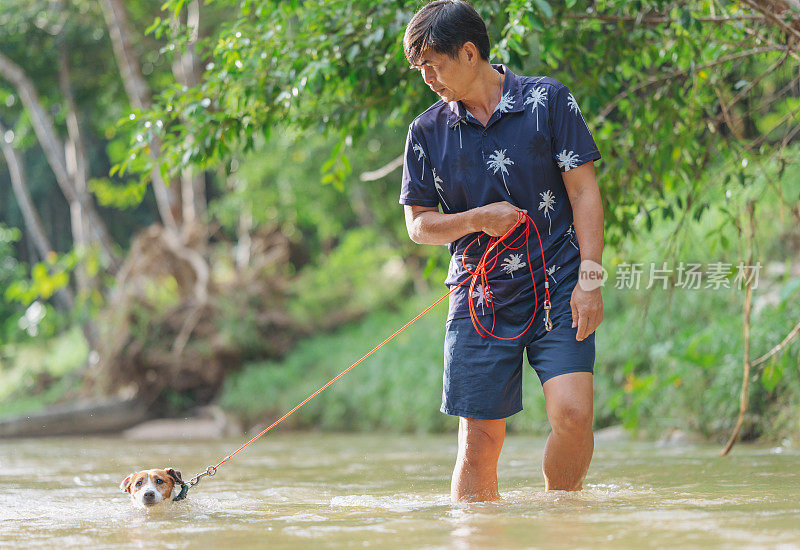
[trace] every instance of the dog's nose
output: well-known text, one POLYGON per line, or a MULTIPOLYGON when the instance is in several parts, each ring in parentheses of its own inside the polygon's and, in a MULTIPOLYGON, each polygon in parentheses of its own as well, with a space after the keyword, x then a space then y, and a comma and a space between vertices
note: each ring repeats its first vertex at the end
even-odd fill
POLYGON ((155 493, 152 491, 146 491, 143 496, 144 500, 152 501, 155 497, 155 493))

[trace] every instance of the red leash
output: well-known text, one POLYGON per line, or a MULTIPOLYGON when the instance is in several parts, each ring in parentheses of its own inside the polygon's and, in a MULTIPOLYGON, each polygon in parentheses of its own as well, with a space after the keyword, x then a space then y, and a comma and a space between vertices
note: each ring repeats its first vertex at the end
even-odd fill
POLYGON ((552 329, 552 323, 549 316, 551 306, 546 266, 541 237, 533 220, 525 213, 518 211, 518 220, 517 225, 524 221, 525 225, 524 231, 509 243, 503 242, 515 230, 516 226, 500 238, 491 237, 487 248, 474 272, 470 271, 464 262, 464 257, 469 249, 478 239, 473 240, 465 249, 462 255, 462 265, 466 271, 470 273, 469 302, 470 315, 475 329, 482 337, 490 336, 500 340, 512 340, 520 337, 528 331, 535 317, 538 305, 538 294, 533 273, 529 249, 530 226, 534 227, 539 242, 544 273, 545 295, 543 305, 545 312, 545 326, 548 331, 552 329), (525 246, 525 253, 534 292, 534 313, 527 325, 520 334, 510 337, 500 337, 493 333, 495 318, 494 304, 488 282, 487 273, 494 269, 500 255, 505 251, 519 249, 525 246), (474 290, 479 277, 481 281, 481 290, 483 301, 491 305, 492 317, 492 329, 487 329, 479 320, 474 301, 475 296, 474 290), (517 242, 524 237, 523 243, 517 242))
POLYGON ((517 223, 501 237, 492 237, 474 272, 468 269, 463 259, 470 247, 481 238, 480 236, 468 244, 462 256, 462 266, 471 275, 453 288, 350 366, 344 370, 258 434, 214 466, 210 466, 203 472, 193 477, 182 490, 184 497, 189 487, 195 486, 204 475, 213 476, 218 468, 242 450, 276 426, 313 398, 371 355, 463 285, 470 280, 469 295, 469 304, 470 316, 477 332, 483 337, 492 337, 502 340, 510 340, 521 337, 530 327, 536 315, 538 297, 532 268, 528 242, 531 225, 536 232, 540 248, 545 279, 545 292, 543 305, 545 312, 545 327, 548 331, 553 328, 549 315, 551 307, 546 267, 541 237, 533 220, 524 212, 518 211, 517 223), (524 245, 527 262, 534 290, 535 304, 533 316, 519 335, 512 337, 501 337, 493 334, 495 316, 495 312, 488 281, 487 273, 495 268, 499 255, 508 250, 521 249, 524 245), (492 326, 489 330, 481 324, 474 303, 474 289, 479 278, 481 283, 481 290, 484 302, 491 304, 492 318, 492 326), (525 225, 524 231, 509 243, 504 242, 523 221, 525 225), (524 237, 524 242, 517 242, 524 237))

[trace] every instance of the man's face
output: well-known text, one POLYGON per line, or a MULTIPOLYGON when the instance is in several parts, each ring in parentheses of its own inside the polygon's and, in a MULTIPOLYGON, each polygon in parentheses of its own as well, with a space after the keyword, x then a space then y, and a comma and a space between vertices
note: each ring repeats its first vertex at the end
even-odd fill
POLYGON ((419 70, 426 84, 446 102, 464 99, 471 77, 471 67, 463 62, 462 58, 463 52, 463 47, 457 58, 452 58, 445 54, 440 54, 431 50, 426 51, 420 58, 417 65, 411 67, 419 70))

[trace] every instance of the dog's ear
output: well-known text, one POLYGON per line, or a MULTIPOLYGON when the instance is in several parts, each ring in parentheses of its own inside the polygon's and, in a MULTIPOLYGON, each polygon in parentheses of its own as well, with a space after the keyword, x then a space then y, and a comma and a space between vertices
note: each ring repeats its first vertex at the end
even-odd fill
POLYGON ((184 484, 183 483, 181 476, 181 472, 172 468, 167 468, 166 471, 169 476, 176 482, 180 484, 184 484))
POLYGON ((134 473, 130 473, 122 482, 121 481, 120 488, 122 492, 129 492, 130 486, 132 482, 133 474, 134 473))

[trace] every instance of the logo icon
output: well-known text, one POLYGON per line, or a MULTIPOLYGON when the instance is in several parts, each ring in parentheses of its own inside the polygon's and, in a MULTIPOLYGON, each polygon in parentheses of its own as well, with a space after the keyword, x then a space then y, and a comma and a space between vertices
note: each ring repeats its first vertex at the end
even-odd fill
POLYGON ((603 286, 608 278, 608 272, 598 263, 591 260, 583 260, 580 265, 578 283, 581 289, 585 291, 591 291, 603 286))

